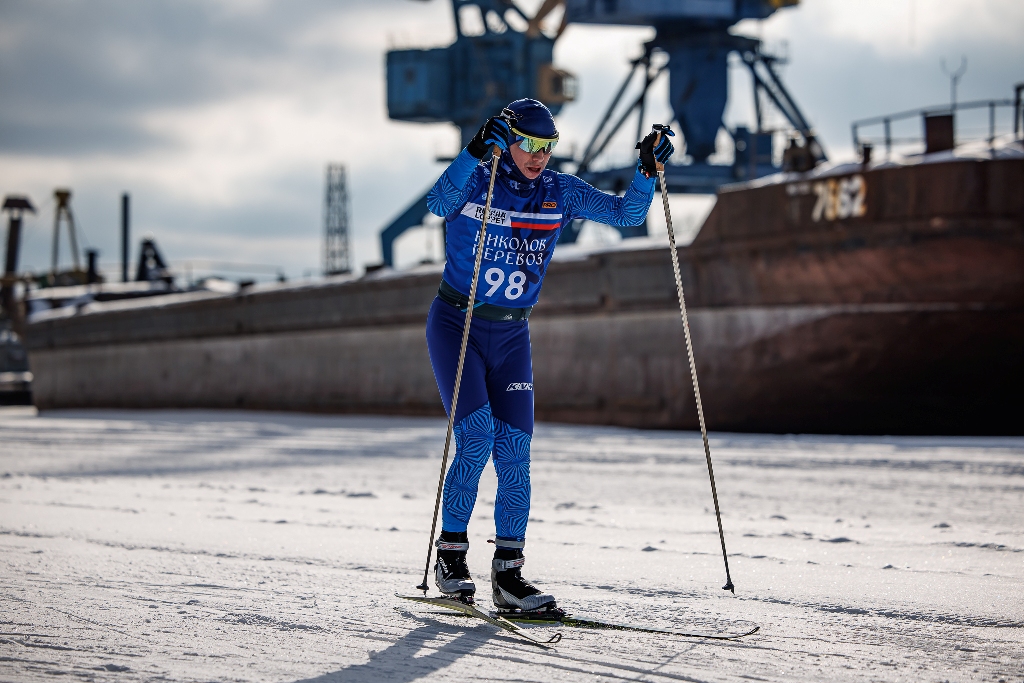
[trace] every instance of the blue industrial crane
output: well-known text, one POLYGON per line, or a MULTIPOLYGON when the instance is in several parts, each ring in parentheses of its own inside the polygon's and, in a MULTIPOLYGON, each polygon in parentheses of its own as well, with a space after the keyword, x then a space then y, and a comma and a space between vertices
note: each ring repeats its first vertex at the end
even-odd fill
MULTIPOLYGON (((788 121, 795 133, 784 158, 792 168, 809 168, 826 158, 809 124, 779 78, 777 58, 765 52, 759 40, 730 33, 730 28, 743 19, 764 19, 783 7, 796 5, 800 0, 545 0, 534 17, 529 17, 511 0, 452 0, 457 38, 453 44, 443 48, 389 51, 387 55, 387 105, 390 119, 418 122, 451 122, 460 128, 464 146, 484 120, 514 98, 532 97, 545 103, 556 115, 575 95, 575 78, 552 65, 553 44, 568 23, 647 26, 656 28, 655 38, 649 41, 602 117, 580 159, 553 158, 553 165, 575 164, 575 173, 602 189, 621 193, 629 185, 634 167, 593 170, 594 163, 627 120, 636 112, 638 139, 643 133, 645 103, 651 85, 668 70, 670 103, 685 147, 685 163, 668 165, 665 176, 670 192, 712 193, 724 183, 764 176, 780 169, 774 164, 773 131, 763 130, 764 106, 770 102, 788 121), (725 127, 723 119, 728 93, 728 56, 736 52, 752 74, 756 120, 754 129, 745 126, 725 127), (719 130, 724 127, 733 141, 734 161, 729 165, 707 163, 714 152, 719 130), (540 32, 540 22, 560 5, 565 10, 555 38, 540 32), (642 74, 641 94, 621 105, 637 73, 642 74), (468 35, 465 24, 466 12, 475 13, 478 35, 468 35), (653 59, 657 53, 664 53, 668 59, 653 59)), ((393 265, 393 243, 406 229, 419 225, 427 214, 426 192, 380 233, 384 265, 393 265)), ((621 229, 624 238, 647 234, 646 225, 621 229)), ((561 242, 575 242, 580 224, 563 230, 561 242)))
MULTIPOLYGON (((575 80, 570 73, 554 68, 552 61, 555 40, 536 30, 527 31, 530 18, 511 0, 452 0, 456 34, 455 43, 443 48, 390 50, 387 54, 387 112, 391 119, 421 123, 452 122, 460 129, 462 146, 466 145, 484 120, 515 99, 529 97, 542 101, 557 115, 564 103, 574 98, 575 80), (472 18, 478 31, 474 36, 466 23, 472 18)), ((425 192, 381 232, 383 264, 393 266, 393 243, 405 230, 421 224, 428 212, 425 192)))
POLYGON ((387 103, 389 117, 396 120, 425 123, 450 122, 460 127, 463 145, 467 144, 482 122, 513 99, 531 97, 542 101, 557 115, 564 103, 573 99, 575 82, 571 75, 552 66, 552 56, 555 40, 538 32, 525 31, 530 19, 510 0, 452 0, 457 38, 452 45, 440 48, 391 50, 387 54, 387 103), (482 33, 473 36, 467 33, 467 9, 474 14, 482 33), (513 28, 516 18, 521 29, 513 28))

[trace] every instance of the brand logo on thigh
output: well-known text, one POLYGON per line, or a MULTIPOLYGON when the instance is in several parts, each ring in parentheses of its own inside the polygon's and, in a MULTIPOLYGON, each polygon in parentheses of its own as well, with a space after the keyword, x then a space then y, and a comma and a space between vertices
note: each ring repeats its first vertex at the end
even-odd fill
POLYGON ((533 383, 511 383, 508 387, 506 391, 533 391, 533 383))

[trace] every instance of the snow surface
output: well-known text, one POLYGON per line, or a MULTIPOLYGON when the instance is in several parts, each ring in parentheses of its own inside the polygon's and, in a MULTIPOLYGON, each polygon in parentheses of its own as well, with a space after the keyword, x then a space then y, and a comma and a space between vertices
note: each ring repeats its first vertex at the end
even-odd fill
MULTIPOLYGON (((1024 439, 815 437, 713 434, 711 442, 737 596, 721 591, 724 575, 700 434, 539 424, 533 450, 533 507, 525 573, 574 612, 617 620, 699 629, 759 623, 761 632, 740 642, 705 642, 633 633, 563 629, 564 641, 548 653, 515 641, 491 626, 397 600, 394 592, 412 593, 422 574, 445 425, 442 420, 201 411, 68 411, 39 414, 23 409, 3 409, 0 423, 0 680, 221 681, 795 681, 1024 681, 1024 439)), ((486 605, 495 476, 487 469, 471 530, 470 564, 486 605)))

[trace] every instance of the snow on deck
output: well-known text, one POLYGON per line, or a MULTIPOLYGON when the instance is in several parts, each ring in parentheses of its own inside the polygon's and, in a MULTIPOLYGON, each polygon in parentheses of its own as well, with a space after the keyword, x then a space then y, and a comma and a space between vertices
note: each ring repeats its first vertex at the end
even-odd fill
MULTIPOLYGON (((607 619, 702 629, 759 624, 761 632, 740 642, 705 642, 635 633, 563 629, 565 639, 552 651, 541 651, 467 618, 437 615, 392 595, 412 592, 422 573, 445 425, 441 420, 200 411, 43 413, 4 408, 0 423, 0 680, 32 680, 193 681, 703 681, 1024 680, 1024 439, 795 437, 713 434, 711 442, 737 596, 721 591, 724 575, 700 434, 540 424, 533 445, 533 504, 525 573, 573 612, 607 619)), ((487 469, 471 530, 470 564, 486 605, 495 476, 487 469)))

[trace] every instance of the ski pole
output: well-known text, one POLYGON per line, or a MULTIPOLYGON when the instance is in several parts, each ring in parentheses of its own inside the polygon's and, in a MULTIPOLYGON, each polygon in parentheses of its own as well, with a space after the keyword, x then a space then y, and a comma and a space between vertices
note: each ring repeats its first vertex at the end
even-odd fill
POLYGON ((454 423, 470 329, 482 260, 483 249, 486 237, 486 226, 489 216, 500 153, 496 144, 492 150, 491 173, 477 245, 474 268, 466 311, 464 327, 452 401, 451 405, 436 497, 425 568, 422 583, 416 587, 426 593, 428 590, 428 578, 438 514, 442 495, 451 439, 453 434, 454 423))
MULTIPOLYGON (((725 567, 727 581, 722 589, 736 593, 731 579, 720 511, 709 445, 699 389, 681 277, 676 244, 668 199, 668 194, 663 163, 656 161, 657 174, 660 184, 675 281, 677 290, 681 317, 684 329, 689 364, 704 447, 709 474, 725 567)), ((669 127, 662 124, 654 124, 653 128, 658 134, 655 144, 656 149, 661 137, 661 132, 669 127)))

